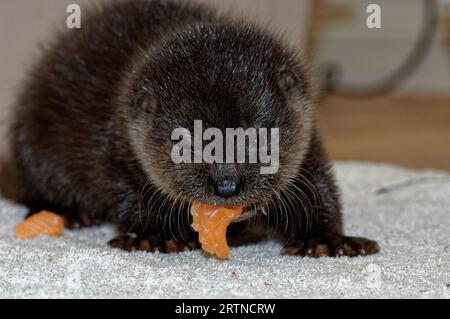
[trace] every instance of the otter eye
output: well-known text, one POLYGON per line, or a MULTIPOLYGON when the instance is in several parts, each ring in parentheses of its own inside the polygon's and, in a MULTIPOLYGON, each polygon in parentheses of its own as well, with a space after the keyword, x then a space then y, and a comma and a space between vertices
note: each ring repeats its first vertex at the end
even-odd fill
POLYGON ((154 111, 159 105, 159 101, 156 97, 150 96, 146 94, 142 94, 138 99, 138 105, 140 108, 146 112, 150 113, 154 111))

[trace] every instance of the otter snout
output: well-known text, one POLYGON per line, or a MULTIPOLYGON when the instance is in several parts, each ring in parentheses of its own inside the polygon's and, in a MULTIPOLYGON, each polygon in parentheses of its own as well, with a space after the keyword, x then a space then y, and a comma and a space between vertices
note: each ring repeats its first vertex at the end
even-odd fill
POLYGON ((211 177, 210 179, 212 188, 215 196, 221 197, 227 199, 236 196, 240 195, 243 179, 236 165, 232 164, 218 164, 211 173, 211 177))
POLYGON ((238 181, 230 179, 222 179, 224 180, 213 181, 214 193, 214 195, 225 198, 229 198, 234 196, 238 196, 240 193, 241 188, 242 184, 242 179, 238 180, 238 181))

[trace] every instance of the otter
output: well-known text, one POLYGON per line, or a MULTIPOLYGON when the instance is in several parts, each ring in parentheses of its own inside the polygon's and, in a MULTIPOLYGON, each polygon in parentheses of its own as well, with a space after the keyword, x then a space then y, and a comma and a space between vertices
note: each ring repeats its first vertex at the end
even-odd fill
POLYGON ((190 206, 193 200, 212 205, 245 206, 245 214, 229 228, 228 236, 239 240, 254 229, 283 242, 283 254, 305 256, 356 256, 376 253, 380 249, 376 241, 344 235, 339 192, 314 117, 314 91, 303 59, 276 34, 256 24, 219 13, 204 5, 171 1, 148 0, 144 1, 116 1, 83 11, 82 28, 59 33, 48 43, 40 60, 32 68, 17 97, 14 121, 11 133, 12 159, 15 175, 15 196, 17 201, 29 207, 30 215, 46 209, 64 216, 69 228, 86 227, 108 222, 117 225, 119 235, 108 243, 113 247, 130 250, 173 252, 199 247, 197 235, 191 228, 190 206), (192 129, 195 120, 201 120, 206 128, 280 128, 279 170, 274 174, 260 174, 260 163, 174 163, 170 156, 174 143, 170 134, 178 127, 192 129))

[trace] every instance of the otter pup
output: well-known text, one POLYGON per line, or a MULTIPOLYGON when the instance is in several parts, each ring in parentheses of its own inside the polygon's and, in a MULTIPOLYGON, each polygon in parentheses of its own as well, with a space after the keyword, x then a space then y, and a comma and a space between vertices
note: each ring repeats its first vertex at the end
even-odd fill
POLYGON ((242 237, 251 226, 258 226, 284 242, 284 254, 306 256, 355 256, 376 253, 379 249, 377 243, 368 239, 344 236, 342 226, 341 205, 330 165, 314 120, 312 89, 300 57, 275 36, 257 26, 219 15, 209 8, 199 5, 165 1, 118 1, 84 12, 82 29, 59 34, 47 47, 41 60, 32 69, 17 100, 12 138, 13 155, 17 184, 17 200, 30 208, 30 215, 45 209, 64 215, 70 227, 89 226, 105 221, 116 223, 121 234, 109 244, 122 249, 171 252, 199 246, 197 236, 191 227, 190 205, 194 200, 211 205, 245 206, 246 213, 229 231, 229 236, 242 237), (260 164, 174 163, 170 156, 174 143, 170 134, 177 128, 192 128, 195 120, 201 120, 206 127, 225 128, 279 128, 280 138, 279 171, 274 174, 261 175, 260 164))

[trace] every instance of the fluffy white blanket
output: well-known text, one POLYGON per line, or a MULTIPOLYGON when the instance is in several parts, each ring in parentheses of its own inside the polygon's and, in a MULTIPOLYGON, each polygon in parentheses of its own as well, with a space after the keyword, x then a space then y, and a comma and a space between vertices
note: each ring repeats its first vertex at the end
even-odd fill
POLYGON ((328 258, 316 259, 280 256, 280 245, 271 242, 231 249, 231 260, 225 262, 206 257, 198 251, 171 255, 160 254, 130 253, 109 249, 105 243, 114 235, 114 229, 110 226, 66 232, 60 239, 41 238, 31 241, 23 241, 12 238, 13 227, 25 216, 25 209, 0 199, 0 297, 7 298, 240 298, 378 298, 387 297, 450 298, 450 174, 430 171, 413 171, 390 166, 358 163, 337 163, 336 171, 343 195, 347 234, 365 236, 379 241, 383 251, 378 255, 362 258, 328 258), (382 187, 391 187, 390 191, 382 194, 378 192, 382 187))

